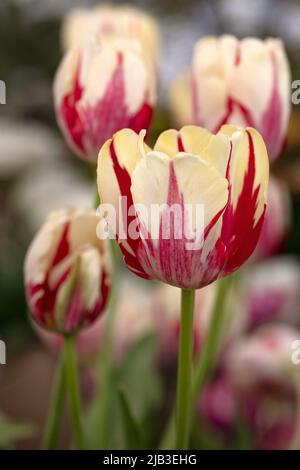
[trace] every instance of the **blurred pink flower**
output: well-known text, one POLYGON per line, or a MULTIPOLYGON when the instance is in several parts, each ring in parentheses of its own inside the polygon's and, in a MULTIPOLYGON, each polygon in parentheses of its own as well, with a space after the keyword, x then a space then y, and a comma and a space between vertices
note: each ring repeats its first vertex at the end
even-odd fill
POLYGON ((300 324, 299 312, 300 298, 300 265, 294 258, 286 256, 280 256, 251 266, 244 279, 243 298, 248 313, 249 327, 252 328, 263 323, 273 321, 287 322, 295 325, 300 324))
POLYGON ((235 423, 237 412, 236 399, 234 390, 230 382, 226 378, 226 376, 220 376, 207 384, 204 388, 202 393, 199 398, 198 405, 199 412, 202 414, 209 423, 226 432, 230 431, 231 432, 235 423))

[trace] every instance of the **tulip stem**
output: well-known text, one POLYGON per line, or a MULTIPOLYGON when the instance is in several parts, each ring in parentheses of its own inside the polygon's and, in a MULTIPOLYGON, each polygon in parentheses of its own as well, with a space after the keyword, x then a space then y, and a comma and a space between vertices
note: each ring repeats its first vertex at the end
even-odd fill
MULTIPOLYGON (((195 377, 192 385, 191 402, 191 406, 189 409, 190 416, 191 415, 201 389, 207 379, 211 373, 213 366, 219 333, 223 323, 221 320, 222 312, 224 312, 224 306, 232 279, 232 276, 220 279, 217 285, 217 291, 211 316, 211 319, 204 347, 197 364, 195 368, 195 377)), ((174 412, 172 414, 165 430, 160 447, 162 449, 170 449, 173 441, 172 437, 174 434, 174 412)))
POLYGON ((42 442, 42 449, 47 450, 54 450, 57 443, 61 418, 62 414, 65 395, 65 383, 64 379, 65 357, 65 351, 63 350, 56 369, 55 374, 48 416, 46 422, 46 426, 42 442))
POLYGON ((188 449, 190 428, 191 408, 191 394, 193 359, 193 324, 194 308, 195 290, 190 290, 182 289, 181 294, 181 317, 180 330, 179 351, 178 364, 177 387, 176 421, 176 449, 188 449))
POLYGON ((222 316, 224 313, 224 306, 232 277, 225 277, 218 281, 216 297, 214 303, 206 339, 198 362, 195 369, 195 376, 192 389, 192 403, 195 404, 202 387, 210 374, 214 364, 220 331, 223 324, 222 320, 222 316))
POLYGON ((65 363, 66 383, 69 396, 70 406, 70 410, 73 432, 74 443, 79 450, 83 450, 85 448, 85 444, 82 421, 81 411, 81 407, 79 389, 79 384, 77 367, 76 352, 76 337, 70 335, 65 337, 65 349, 66 359, 65 363))

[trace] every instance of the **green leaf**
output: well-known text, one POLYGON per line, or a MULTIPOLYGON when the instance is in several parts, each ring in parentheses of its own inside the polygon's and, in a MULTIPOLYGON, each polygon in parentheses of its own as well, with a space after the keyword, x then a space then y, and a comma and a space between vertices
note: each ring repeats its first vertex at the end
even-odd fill
POLYGON ((134 407, 135 413, 139 420, 142 421, 150 411, 152 412, 154 408, 160 404, 161 394, 161 386, 159 374, 155 363, 156 345, 156 338, 152 335, 147 335, 140 338, 133 344, 124 361, 120 371, 119 381, 126 386, 131 403, 134 407))
POLYGON ((159 407, 161 395, 161 385, 158 371, 155 364, 156 344, 154 337, 149 335, 138 338, 127 352, 121 364, 117 365, 112 363, 107 367, 107 359, 102 361, 101 365, 98 390, 88 412, 86 427, 88 431, 89 449, 126 449, 127 444, 125 439, 121 406, 118 391, 120 384, 126 388, 130 409, 141 427, 148 430, 143 434, 145 445, 149 448, 153 448, 153 428, 156 423, 153 418, 155 409, 159 407))
POLYGON ((118 394, 120 405, 122 418, 124 437, 125 435, 126 449, 131 450, 143 449, 143 443, 142 432, 138 423, 132 412, 126 391, 124 387, 120 386, 118 389, 118 394))

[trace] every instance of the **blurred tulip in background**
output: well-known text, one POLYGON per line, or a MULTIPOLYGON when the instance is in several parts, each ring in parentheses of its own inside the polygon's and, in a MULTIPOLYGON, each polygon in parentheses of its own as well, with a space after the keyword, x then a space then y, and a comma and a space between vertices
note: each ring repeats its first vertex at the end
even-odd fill
POLYGON ((88 326, 95 321, 104 310, 107 300, 110 284, 110 256, 106 242, 97 238, 96 229, 99 219, 93 211, 76 208, 67 208, 51 213, 33 240, 26 255, 24 272, 27 301, 33 318, 39 325, 49 330, 61 333, 71 333, 88 326))
POLYGON ((104 40, 98 40, 94 37, 69 50, 60 65, 57 72, 54 85, 54 97, 57 120, 62 132, 70 146, 76 154, 89 161, 95 163, 100 149, 106 140, 115 132, 125 127, 130 128, 137 132, 150 126, 156 94, 154 72, 146 67, 138 42, 118 37, 104 40))
POLYGON ((209 129, 213 132, 217 132, 223 124, 229 124, 254 127, 259 131, 265 140, 270 160, 274 160, 283 149, 286 137, 291 105, 291 96, 290 69, 282 42, 277 39, 268 39, 264 41, 254 38, 245 38, 240 41, 233 36, 226 35, 219 37, 206 37, 199 40, 194 49, 192 72, 193 108, 194 122, 209 129))

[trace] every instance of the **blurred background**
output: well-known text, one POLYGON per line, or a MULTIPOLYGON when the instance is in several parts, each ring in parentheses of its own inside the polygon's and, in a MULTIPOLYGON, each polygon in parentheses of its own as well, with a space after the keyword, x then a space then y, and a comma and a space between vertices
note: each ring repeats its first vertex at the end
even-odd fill
MULTIPOLYGON (((49 211, 69 203, 90 207, 94 191, 94 169, 72 155, 58 130, 54 114, 52 95, 52 84, 54 75, 63 53, 60 38, 61 19, 72 7, 97 5, 99 1, 54 0, 0 0, 0 79, 6 83, 6 103, 0 106, 0 337, 7 345, 6 365, 0 365, 0 447, 33 447, 38 445, 41 425, 45 417, 55 357, 52 347, 47 349, 30 324, 27 316, 23 285, 23 260, 29 242, 49 211)), ((237 36, 278 37, 283 38, 291 66, 293 80, 300 79, 300 2, 289 0, 254 0, 247 2, 240 0, 139 0, 129 4, 144 9, 155 16, 161 29, 162 45, 159 73, 159 98, 152 129, 153 138, 163 129, 176 125, 170 109, 169 90, 175 77, 190 65, 194 43, 203 35, 231 33, 237 36)), ((261 288, 259 303, 270 309, 266 312, 254 311, 248 331, 270 319, 284 320, 285 324, 300 326, 300 304, 297 296, 300 286, 298 260, 300 249, 300 105, 293 107, 285 152, 273 165, 272 171, 287 187, 291 214, 282 241, 274 259, 269 257, 267 262, 261 262, 250 272, 245 282, 248 304, 261 288), (276 281, 268 298, 264 297, 268 288, 263 283, 271 277, 276 281), (284 295, 288 295, 289 308, 277 309, 284 295), (279 300, 278 291, 284 289, 279 300)), ((135 305, 130 304, 120 293, 120 309, 132 315, 133 321, 139 323, 133 336, 162 329, 162 321, 145 318, 137 320, 140 312, 148 309, 152 317, 168 307, 174 310, 175 292, 161 292, 160 288, 151 289, 142 282, 126 275, 124 290, 129 287, 138 293, 135 305)), ((148 367, 152 393, 141 406, 144 420, 149 419, 150 411, 160 415, 159 427, 164 426, 163 418, 169 412, 162 403, 162 392, 166 402, 167 391, 174 378, 175 364, 166 366, 164 359, 160 359, 160 375, 151 369, 152 346, 149 341, 132 347, 148 350, 147 364, 134 364, 135 369, 148 367)), ((87 397, 92 393, 95 378, 83 373, 83 387, 87 397)), ((118 344, 132 341, 122 336, 127 325, 124 319, 124 329, 120 328, 118 344)), ((132 368, 132 350, 124 367, 132 368)), ((115 440, 107 445, 121 446, 116 430, 115 440)), ((170 345, 165 347, 169 355, 173 347, 170 339, 170 345)), ((145 383, 145 390, 139 392, 141 401, 147 388, 145 383)), ((110 2, 117 5, 125 2, 110 2)), ((176 320, 172 327, 176 331, 176 320)), ((65 443, 63 434, 61 446, 65 443)))

